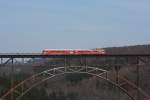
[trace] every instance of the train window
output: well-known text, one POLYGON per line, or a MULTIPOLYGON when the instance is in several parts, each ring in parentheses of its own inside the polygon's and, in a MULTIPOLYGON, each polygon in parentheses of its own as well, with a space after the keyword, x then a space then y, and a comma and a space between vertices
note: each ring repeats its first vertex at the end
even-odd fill
POLYGON ((43 50, 43 52, 41 53, 45 54, 48 52, 43 50))

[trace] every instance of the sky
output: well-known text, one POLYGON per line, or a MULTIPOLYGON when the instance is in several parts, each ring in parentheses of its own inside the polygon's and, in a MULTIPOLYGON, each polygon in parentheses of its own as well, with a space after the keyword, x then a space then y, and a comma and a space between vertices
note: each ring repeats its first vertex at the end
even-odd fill
POLYGON ((0 53, 13 52, 40 52, 44 49, 76 49, 81 48, 87 49, 91 48, 120 46, 146 44, 150 44, 150 0, 0 0, 0 53))

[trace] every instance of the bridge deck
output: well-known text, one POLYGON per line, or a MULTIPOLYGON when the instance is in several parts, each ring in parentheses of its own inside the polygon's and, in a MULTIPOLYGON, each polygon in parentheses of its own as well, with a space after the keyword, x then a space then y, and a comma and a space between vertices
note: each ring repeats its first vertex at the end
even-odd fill
POLYGON ((50 57, 66 57, 64 56, 68 57, 66 56, 74 57, 83 56, 87 57, 85 56, 89 57, 93 57, 91 56, 96 57, 103 57, 112 56, 117 57, 118 56, 122 57, 129 56, 150 56, 150 54, 107 54, 99 55, 85 54, 80 55, 76 54, 66 54, 68 55, 64 54, 58 54, 44 55, 41 53, 0 53, 0 58, 24 58, 22 57, 26 58, 43 57, 43 58, 50 57))

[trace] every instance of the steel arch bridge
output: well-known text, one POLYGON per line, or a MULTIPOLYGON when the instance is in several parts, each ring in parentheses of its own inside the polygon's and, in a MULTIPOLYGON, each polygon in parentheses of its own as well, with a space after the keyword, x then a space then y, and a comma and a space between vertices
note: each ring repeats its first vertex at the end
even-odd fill
MULTIPOLYGON (((109 80, 109 71, 94 67, 84 66, 71 66, 69 67, 61 67, 49 69, 37 74, 30 77, 18 84, 7 92, 6 94, 1 97, 1 100, 6 100, 4 99, 8 97, 9 96, 14 95, 17 97, 14 99, 19 100, 28 92, 34 87, 35 87, 40 84, 48 80, 49 79, 54 77, 60 75, 67 73, 82 73, 96 76, 114 85, 120 89, 129 96, 132 100, 136 100, 136 98, 130 94, 123 88, 122 88, 120 83, 117 84, 116 82, 111 80, 110 78, 109 80), (29 83, 32 83, 30 87, 26 88, 23 87, 27 84, 29 83)), ((139 91, 146 97, 147 95, 143 91, 139 91)), ((118 78, 121 79, 125 81, 126 82, 127 82, 126 80, 120 77, 118 78)), ((133 87, 137 88, 136 86, 131 83, 128 84, 135 86, 133 87)))
MULTIPOLYGON (((140 97, 141 94, 144 98, 144 100, 150 100, 150 96, 140 88, 140 86, 138 82, 140 81, 139 70, 140 72, 139 66, 145 64, 149 64, 149 56, 143 55, 114 55, 98 56, 98 58, 105 60, 104 62, 109 65, 107 60, 109 57, 113 57, 115 59, 113 64, 111 65, 115 66, 114 69, 115 67, 116 74, 112 80, 111 73, 111 71, 102 69, 97 67, 89 66, 87 63, 87 57, 91 57, 91 54, 90 56, 80 55, 76 56, 72 55, 71 56, 67 55, 52 55, 48 56, 38 55, 1 55, 0 57, 3 58, 10 58, 5 62, 0 64, 4 66, 6 64, 11 61, 12 65, 12 70, 13 72, 13 67, 14 59, 17 58, 23 58, 42 57, 42 58, 54 56, 54 58, 64 58, 65 64, 65 66, 59 67, 54 68, 43 71, 28 78, 21 82, 15 86, 11 86, 13 87, 6 93, 2 96, 1 96, 0 100, 7 100, 8 96, 9 98, 10 96, 11 100, 19 100, 34 87, 48 80, 49 79, 54 77, 60 75, 68 73, 83 73, 93 75, 102 79, 112 84, 117 87, 125 93, 133 100, 141 100, 140 97), (126 78, 119 75, 119 67, 121 64, 117 62, 120 62, 120 59, 124 58, 123 59, 128 62, 130 58, 134 59, 138 62, 134 63, 137 67, 137 84, 134 83, 130 81, 126 78), (68 66, 66 63, 68 59, 69 62, 72 57, 82 58, 85 60, 84 65, 85 66, 72 66, 69 64, 68 66), (127 84, 134 88, 137 92, 136 96, 134 96, 123 87, 124 84, 127 84), (25 85, 29 83, 30 81, 31 86, 29 87, 25 87, 25 85)), ((130 63, 126 64, 128 65, 130 63)))

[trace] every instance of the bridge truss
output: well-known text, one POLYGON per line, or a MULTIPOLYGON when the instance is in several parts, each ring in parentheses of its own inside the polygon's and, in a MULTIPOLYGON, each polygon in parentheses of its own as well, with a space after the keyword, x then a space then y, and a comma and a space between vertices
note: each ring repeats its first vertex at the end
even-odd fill
POLYGON ((142 88, 141 87, 141 76, 140 71, 142 66, 149 67, 150 67, 150 55, 100 55, 50 55, 33 54, 35 55, 29 54, 2 54, 4 55, 0 55, 1 61, 0 67, 4 67, 8 64, 10 65, 11 71, 11 88, 5 93, 0 97, 0 100, 19 100, 27 93, 33 88, 46 81, 56 76, 69 73, 80 73, 89 74, 95 76, 104 80, 112 84, 117 87, 125 93, 133 100, 150 100, 150 97, 148 93, 144 92, 142 88), (59 64, 63 67, 59 67, 59 65, 55 65, 55 67, 47 69, 32 76, 25 79, 21 82, 16 85, 14 83, 14 75, 15 65, 17 61, 22 63, 25 64, 29 62, 26 60, 34 59, 36 58, 49 59, 63 59, 61 64, 59 64), (128 78, 121 75, 121 69, 124 65, 124 67, 130 66, 128 67, 135 67, 136 74, 136 78, 135 82, 129 80, 128 78), (131 94, 126 87, 126 86, 131 87, 137 93, 131 94), (73 59, 78 59, 78 63, 73 63, 73 59), (98 63, 97 61, 93 63, 94 62, 89 62, 94 59, 98 60, 98 63), (29 84, 30 81, 30 87, 26 87, 26 84, 29 84), (113 69, 114 73, 111 73, 113 69))

